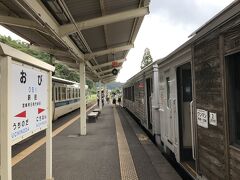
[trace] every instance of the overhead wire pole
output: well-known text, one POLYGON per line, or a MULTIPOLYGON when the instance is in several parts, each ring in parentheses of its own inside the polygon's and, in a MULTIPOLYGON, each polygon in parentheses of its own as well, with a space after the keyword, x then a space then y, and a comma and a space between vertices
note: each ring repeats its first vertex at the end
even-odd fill
POLYGON ((79 69, 80 71, 80 135, 86 135, 86 104, 85 87, 85 64, 86 63, 82 62, 81 61, 79 69))

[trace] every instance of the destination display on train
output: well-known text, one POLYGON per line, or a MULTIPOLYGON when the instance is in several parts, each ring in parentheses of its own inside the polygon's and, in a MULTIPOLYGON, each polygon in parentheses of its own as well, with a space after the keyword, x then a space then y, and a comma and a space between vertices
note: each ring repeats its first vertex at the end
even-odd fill
POLYGON ((14 61, 11 66, 12 70, 11 95, 11 120, 12 118, 11 127, 11 134, 12 144, 13 144, 20 139, 22 140, 29 136, 34 134, 39 131, 43 130, 47 128, 48 116, 48 73, 44 71, 34 67, 27 65, 22 64, 14 61))

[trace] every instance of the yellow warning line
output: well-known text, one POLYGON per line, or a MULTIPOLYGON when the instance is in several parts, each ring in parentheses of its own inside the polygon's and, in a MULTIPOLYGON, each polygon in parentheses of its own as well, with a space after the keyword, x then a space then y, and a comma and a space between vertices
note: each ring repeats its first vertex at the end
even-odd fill
POLYGON ((118 113, 115 107, 113 108, 114 114, 115 124, 116 128, 117 140, 118 144, 119 156, 120 165, 121 179, 124 180, 138 180, 138 178, 133 160, 131 154, 126 138, 118 113))
MULTIPOLYGON (((12 158, 12 166, 13 166, 20 162, 21 161, 36 150, 44 144, 45 144, 46 140, 46 137, 43 137, 43 138, 39 140, 33 144, 22 151, 12 158)), ((72 119, 55 130, 53 132, 53 137, 54 137, 70 125, 80 118, 80 115, 77 116, 72 119)), ((95 103, 94 105, 87 109, 87 111, 88 111, 96 105, 95 103)))
POLYGON ((190 170, 188 171, 192 171, 190 173, 191 175, 196 177, 197 176, 196 171, 197 170, 194 170, 187 162, 183 162, 181 163, 182 165, 185 169, 187 168, 190 170))

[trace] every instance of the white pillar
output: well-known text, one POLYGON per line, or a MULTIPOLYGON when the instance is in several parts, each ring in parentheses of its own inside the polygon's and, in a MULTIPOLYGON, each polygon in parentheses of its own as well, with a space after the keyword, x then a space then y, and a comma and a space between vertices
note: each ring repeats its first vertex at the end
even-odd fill
POLYGON ((49 92, 48 103, 49 109, 48 107, 49 112, 48 113, 49 117, 48 124, 48 128, 46 130, 46 180, 52 180, 54 179, 52 175, 52 72, 50 72, 49 75, 49 92))
POLYGON ((160 126, 159 109, 159 88, 158 84, 159 86, 158 75, 158 66, 159 65, 155 64, 153 66, 153 89, 152 106, 152 113, 153 123, 154 121, 153 126, 154 134, 159 135, 160 133, 160 126))
POLYGON ((101 81, 99 81, 99 94, 100 92, 99 97, 99 105, 100 111, 102 108, 102 101, 101 88, 102 88, 101 85, 101 81))
POLYGON ((104 99, 103 97, 104 103, 106 106, 106 98, 105 100, 106 94, 106 84, 104 84, 103 87, 104 99))
POLYGON ((1 81, 0 91, 1 99, 0 97, 1 103, 0 118, 1 124, 0 122, 1 127, 0 131, 1 135, 0 140, 1 138, 1 179, 4 180, 11 180, 12 178, 12 173, 11 150, 11 141, 10 137, 11 129, 11 113, 10 115, 11 97, 11 72, 10 68, 11 58, 9 57, 2 58, 2 60, 0 56, 0 61, 1 65, 0 66, 1 70, 1 74, 0 83, 1 81))
POLYGON ((86 135, 86 104, 85 87, 85 64, 86 63, 82 62, 80 64, 80 135, 86 135))

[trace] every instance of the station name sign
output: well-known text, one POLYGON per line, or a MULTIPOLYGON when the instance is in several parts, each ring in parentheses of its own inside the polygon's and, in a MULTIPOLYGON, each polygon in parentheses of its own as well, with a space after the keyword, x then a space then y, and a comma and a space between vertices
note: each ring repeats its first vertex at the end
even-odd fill
POLYGON ((48 77, 48 72, 32 66, 24 64, 14 61, 12 61, 11 66, 11 99, 11 116, 12 120, 11 125, 11 135, 12 143, 14 144, 21 140, 22 140, 37 132, 38 132, 47 128, 48 116, 48 84, 49 86, 48 77))

